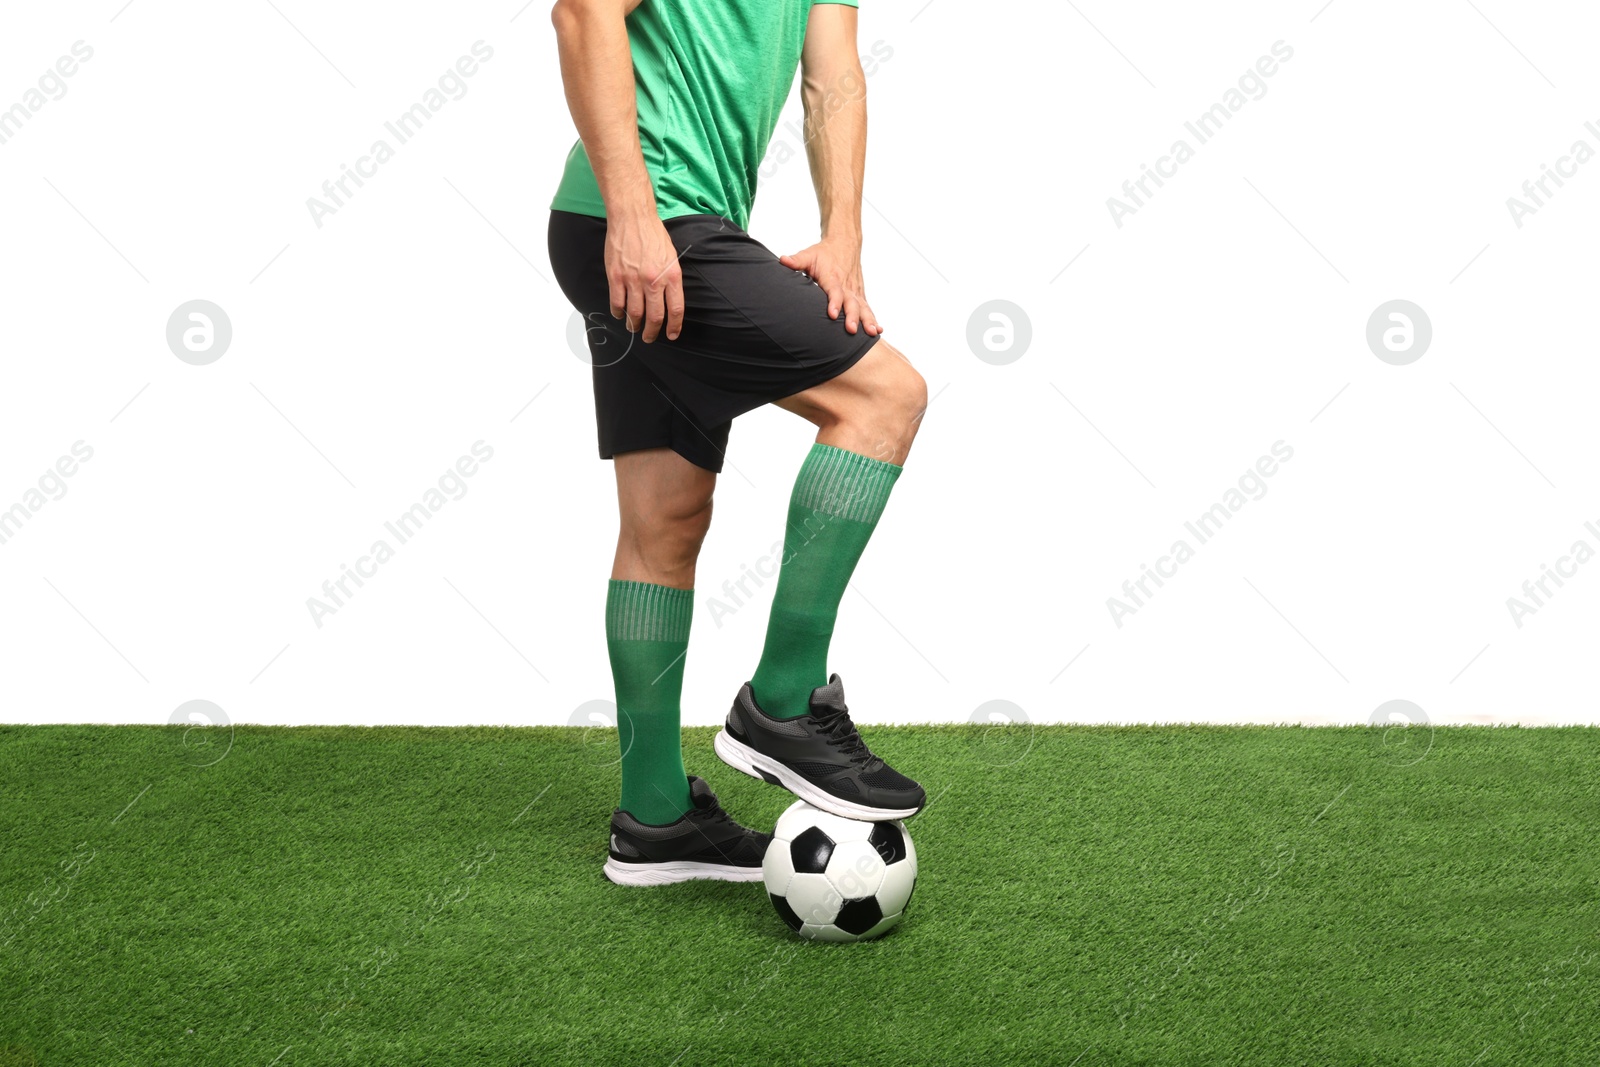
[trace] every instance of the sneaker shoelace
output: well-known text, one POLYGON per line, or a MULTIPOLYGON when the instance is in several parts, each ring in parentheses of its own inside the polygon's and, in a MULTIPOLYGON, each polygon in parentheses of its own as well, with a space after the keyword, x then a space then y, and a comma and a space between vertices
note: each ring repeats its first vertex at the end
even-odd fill
POLYGON ((691 819, 713 826, 723 826, 732 825, 741 830, 744 835, 748 835, 753 832, 748 828, 740 826, 732 818, 719 804, 714 801, 704 807, 694 807, 687 813, 691 819))
POLYGON ((840 707, 817 710, 812 712, 821 732, 838 751, 852 763, 871 769, 882 761, 873 756, 851 720, 847 709, 840 707))
POLYGON ((699 806, 692 807, 687 813, 691 818, 703 822, 708 822, 714 824, 721 824, 729 821, 731 817, 716 802, 714 801, 703 807, 699 806))
POLYGON ((692 808, 687 814, 693 820, 719 828, 731 825, 739 829, 740 833, 720 842, 706 840, 725 855, 732 856, 744 841, 753 840, 759 836, 758 831, 738 825, 727 812, 713 801, 709 806, 692 808))

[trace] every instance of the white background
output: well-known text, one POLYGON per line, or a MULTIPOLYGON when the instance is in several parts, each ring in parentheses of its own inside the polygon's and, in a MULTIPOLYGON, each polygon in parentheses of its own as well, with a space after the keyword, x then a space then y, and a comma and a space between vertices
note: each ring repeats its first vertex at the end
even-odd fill
MULTIPOLYGON (((1008 700, 1034 721, 1363 722, 1388 699, 1414 700, 1434 722, 1591 722, 1600 562, 1582 568, 1518 628, 1505 602, 1599 522, 1593 304, 1600 161, 1589 163, 1518 228, 1505 201, 1600 123, 1599 20, 1585 5, 1478 1, 1188 4, 865 2, 860 45, 893 50, 871 76, 866 265, 871 300, 937 398, 842 612, 832 655, 860 721, 964 720, 988 700, 1008 700), (1280 439, 1294 457, 1120 629, 1106 605, 1280 439), (1406 367, 1379 361, 1364 337, 1375 307, 1414 300, 1432 319, 1432 347, 1406 367), (1033 339, 1014 363, 985 363, 968 347, 968 318, 994 298, 1024 309, 1033 339), (1280 40, 1294 53, 1208 144, 1184 131, 1280 40), (1196 155, 1119 228, 1106 203, 1181 136, 1196 155)), ((551 280, 544 239, 548 204, 572 139, 544 3, 332 6, 289 0, 8 5, 0 40, 0 107, 10 107, 80 39, 94 54, 1 148, 0 509, 16 503, 80 439, 94 454, 0 549, 1 720, 163 722, 186 700, 213 700, 235 723, 556 723, 610 692, 602 612, 615 526, 611 468, 596 458, 588 371, 565 340, 571 310, 551 280), (306 604, 480 439, 495 451, 466 487, 319 629, 306 604), (466 87, 319 229, 306 206, 480 39, 494 50, 466 87), (232 346, 206 367, 175 359, 164 332, 175 307, 214 300, 232 320, 232 346)), ((715 723, 755 663, 771 589, 717 626, 705 601, 774 543, 810 427, 774 409, 738 421, 705 554, 685 694, 685 722, 715 723)), ((817 221, 799 155, 763 181, 751 231, 779 253, 811 242, 817 221)))

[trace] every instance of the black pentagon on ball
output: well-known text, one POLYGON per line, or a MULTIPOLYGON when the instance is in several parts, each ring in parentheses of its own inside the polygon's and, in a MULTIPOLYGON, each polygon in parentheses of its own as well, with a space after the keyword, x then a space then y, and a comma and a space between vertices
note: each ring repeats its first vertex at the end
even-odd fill
POLYGON ((797 836, 791 844, 791 853, 794 870, 799 873, 824 873, 835 846, 834 842, 820 827, 812 826, 797 836))
POLYGON ((892 822, 879 822, 874 825, 869 837, 869 841, 880 856, 886 865, 904 860, 908 856, 904 835, 898 826, 892 822))
POLYGON ((785 923, 793 930, 798 931, 803 924, 802 920, 794 911, 787 901, 785 897, 769 894, 769 897, 778 913, 785 923))
POLYGON ((858 936, 865 933, 884 918, 876 897, 867 897, 861 899, 846 901, 841 907, 833 924, 848 933, 858 936))

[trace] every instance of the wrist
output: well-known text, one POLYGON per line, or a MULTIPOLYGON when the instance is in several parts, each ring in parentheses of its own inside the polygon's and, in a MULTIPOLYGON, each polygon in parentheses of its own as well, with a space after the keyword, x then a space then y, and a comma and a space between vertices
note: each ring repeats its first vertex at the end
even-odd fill
POLYGON ((653 186, 647 178, 607 183, 601 191, 607 218, 623 222, 638 222, 659 219, 653 186))
POLYGON ((641 199, 634 197, 605 200, 606 218, 621 225, 640 224, 660 220, 654 199, 641 199))
POLYGON ((820 218, 821 241, 825 243, 839 245, 852 245, 859 247, 862 242, 862 232, 860 204, 847 204, 825 205, 820 218))
POLYGON ((841 225, 823 227, 821 238, 821 243, 835 248, 846 249, 854 253, 858 254, 862 245, 862 236, 859 226, 854 227, 841 225))

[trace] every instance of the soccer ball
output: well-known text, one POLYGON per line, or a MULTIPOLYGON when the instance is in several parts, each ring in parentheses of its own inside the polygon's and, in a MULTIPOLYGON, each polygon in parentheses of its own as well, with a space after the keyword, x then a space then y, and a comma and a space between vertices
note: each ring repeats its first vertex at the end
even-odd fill
POLYGON ((831 941, 858 941, 880 936, 900 920, 913 892, 917 871, 916 851, 902 821, 868 822, 838 817, 798 800, 780 816, 763 860, 763 878, 771 901, 788 926, 804 938, 831 941))

